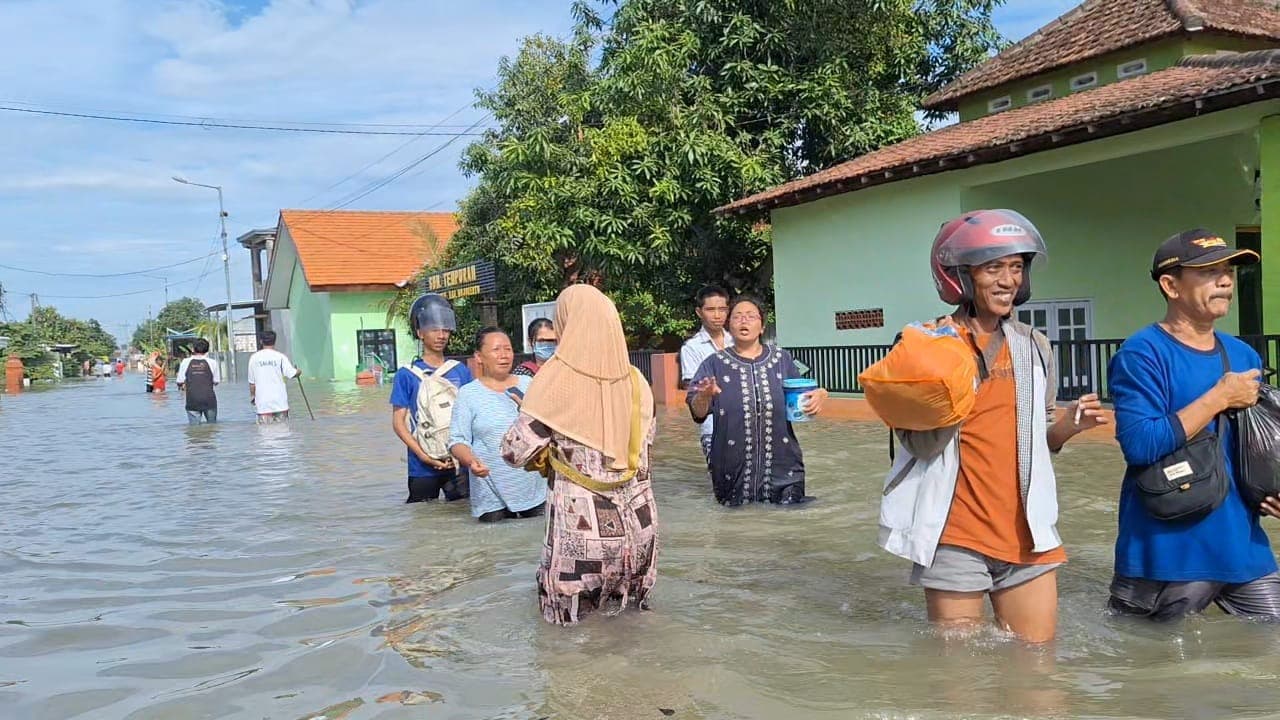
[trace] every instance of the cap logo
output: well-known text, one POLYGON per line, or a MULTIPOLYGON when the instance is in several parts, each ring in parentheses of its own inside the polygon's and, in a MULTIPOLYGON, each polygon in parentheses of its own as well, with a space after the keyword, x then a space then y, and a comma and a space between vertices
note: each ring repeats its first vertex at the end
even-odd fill
POLYGON ((1198 238, 1190 241, 1191 243, 1205 249, 1216 247, 1226 247, 1226 241, 1220 237, 1207 237, 1205 238, 1198 238))
POLYGON ((1176 264, 1180 262, 1180 258, 1176 256, 1169 258, 1162 261, 1157 264, 1157 268, 1160 269, 1176 264))
POLYGON ((1027 231, 1019 225, 1013 224, 1004 224, 996 227, 991 230, 991 234, 995 236, 1001 236, 1005 237, 1012 236, 1027 236, 1027 231))

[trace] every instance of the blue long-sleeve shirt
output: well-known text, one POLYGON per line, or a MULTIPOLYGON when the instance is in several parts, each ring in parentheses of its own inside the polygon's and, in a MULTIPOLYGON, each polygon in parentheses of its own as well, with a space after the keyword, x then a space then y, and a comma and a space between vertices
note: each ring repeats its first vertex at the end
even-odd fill
MULTIPOLYGON (((1212 581, 1242 584, 1277 570, 1277 563, 1255 508, 1247 508, 1234 482, 1230 484, 1228 498, 1210 514, 1198 519, 1167 521, 1152 517, 1144 507, 1133 480, 1136 468, 1154 463, 1187 442, 1178 413, 1214 386, 1224 371, 1218 350, 1200 351, 1184 345, 1158 325, 1150 325, 1129 338, 1109 363, 1109 381, 1114 399, 1117 437, 1128 466, 1122 486, 1119 510, 1119 528, 1115 548, 1115 570, 1118 575, 1162 581, 1212 581)), ((1239 372, 1263 366, 1257 352, 1233 336, 1216 333, 1227 353, 1231 370, 1239 372)), ((1219 427, 1229 476, 1236 480, 1234 431, 1225 417, 1219 417, 1219 427)))

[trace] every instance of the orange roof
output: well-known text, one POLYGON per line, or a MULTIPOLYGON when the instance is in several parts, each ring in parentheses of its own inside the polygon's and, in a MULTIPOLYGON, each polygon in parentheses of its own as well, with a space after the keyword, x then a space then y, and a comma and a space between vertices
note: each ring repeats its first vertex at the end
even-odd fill
POLYGON ((961 76, 947 86, 925 99, 922 104, 927 109, 954 110, 961 99, 1006 83, 1033 76, 1164 37, 1201 32, 1266 39, 1280 39, 1280 11, 1272 0, 1087 0, 1079 6, 961 76))
POLYGON ((715 209, 716 214, 745 214, 805 203, 816 199, 916 177, 989 163, 1172 122, 1221 109, 1272 99, 1280 95, 1280 50, 1246 52, 1184 57, 1178 66, 1072 95, 1006 111, 929 132, 715 209))
POLYGON ((434 212, 280 210, 279 228, 287 231, 295 246, 306 281, 313 291, 401 286, 421 270, 426 262, 438 258, 459 226, 454 213, 434 212))

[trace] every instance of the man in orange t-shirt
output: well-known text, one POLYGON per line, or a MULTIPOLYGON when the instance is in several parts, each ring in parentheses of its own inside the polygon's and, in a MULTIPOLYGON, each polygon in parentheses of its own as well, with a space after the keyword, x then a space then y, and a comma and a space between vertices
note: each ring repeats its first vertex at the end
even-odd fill
MULTIPOLYGON (((1040 517, 1041 551, 1037 553, 1033 527, 1025 505, 1038 476, 1033 467, 1029 480, 1020 473, 1019 412, 1019 382, 1027 383, 1021 398, 1033 398, 1030 411, 1054 413, 1053 377, 1046 378, 1048 390, 1039 398, 1032 391, 1031 373, 1015 372, 1010 344, 1016 341, 1042 355, 1039 365, 1051 375, 1047 340, 1029 327, 1009 320, 1015 307, 1030 298, 1030 263, 1045 252, 1043 241, 1030 221, 1010 210, 972 212, 945 225, 934 243, 932 262, 940 298, 959 309, 938 324, 953 327, 973 349, 982 377, 973 411, 949 436, 958 448, 958 470, 949 508, 932 508, 947 513, 930 565, 914 564, 911 581, 925 588, 929 620, 944 626, 973 626, 984 622, 985 601, 989 595, 998 625, 1030 642, 1051 641, 1056 631, 1057 609, 1056 568, 1067 559, 1055 530, 1040 517)), ((1045 437, 1031 440, 1025 451, 1046 445, 1054 453, 1080 431, 1106 422, 1097 395, 1087 395, 1045 428, 1045 437)), ((1051 500, 1052 517, 1056 517, 1056 500, 1051 500)), ((1036 427, 1023 417, 1023 427, 1036 427)), ((944 519, 930 516, 925 523, 944 519)))

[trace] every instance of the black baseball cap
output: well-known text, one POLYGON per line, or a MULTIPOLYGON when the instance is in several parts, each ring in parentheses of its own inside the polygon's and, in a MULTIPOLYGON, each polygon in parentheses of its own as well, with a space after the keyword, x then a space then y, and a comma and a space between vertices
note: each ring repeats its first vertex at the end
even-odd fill
POLYGON ((1167 239, 1159 247, 1154 255, 1151 273, 1153 280, 1158 280, 1160 276, 1176 268, 1183 267, 1205 267, 1229 260, 1234 265, 1248 265, 1260 262, 1260 256, 1254 250, 1233 248, 1219 235, 1203 228, 1197 228, 1182 232, 1167 239))

